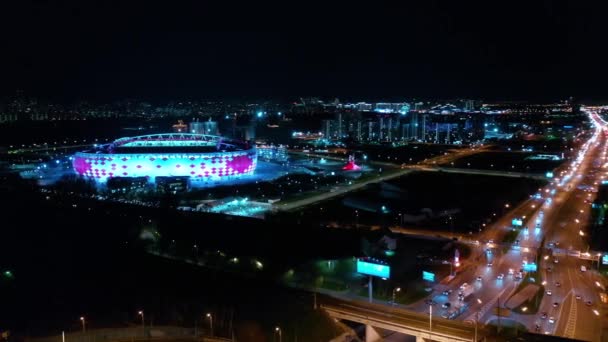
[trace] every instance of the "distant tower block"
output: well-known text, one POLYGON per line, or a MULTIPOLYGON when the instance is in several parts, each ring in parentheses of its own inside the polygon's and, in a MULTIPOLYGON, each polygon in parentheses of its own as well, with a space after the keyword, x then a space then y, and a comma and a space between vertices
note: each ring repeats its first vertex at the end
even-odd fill
POLYGON ((353 155, 349 155, 349 158, 347 163, 342 169, 342 170, 349 171, 360 170, 361 168, 361 167, 355 164, 355 160, 353 155))

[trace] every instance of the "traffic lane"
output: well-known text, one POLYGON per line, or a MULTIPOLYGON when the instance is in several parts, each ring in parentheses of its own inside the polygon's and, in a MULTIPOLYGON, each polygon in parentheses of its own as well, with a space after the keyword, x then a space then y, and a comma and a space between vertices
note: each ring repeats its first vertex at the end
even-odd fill
POLYGON ((584 340, 597 341, 600 339, 601 322, 601 317, 595 314, 593 310, 600 310, 599 298, 595 289, 583 279, 587 276, 578 271, 575 276, 577 283, 577 289, 581 296, 581 300, 576 300, 577 310, 577 314, 575 338, 584 340), (592 305, 586 305, 587 300, 592 300, 592 305))

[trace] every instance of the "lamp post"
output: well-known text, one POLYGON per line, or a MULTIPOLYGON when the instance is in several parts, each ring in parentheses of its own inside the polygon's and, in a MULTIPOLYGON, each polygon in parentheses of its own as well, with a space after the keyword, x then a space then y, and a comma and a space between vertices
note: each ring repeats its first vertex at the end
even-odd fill
MULTIPOLYGON (((475 332, 474 334, 475 342, 479 341, 478 340, 478 330, 479 312, 479 307, 476 311, 475 316, 475 332)), ((478 297, 477 301, 480 305, 483 303, 478 297)))
POLYGON ((279 337, 279 342, 282 342, 282 332, 280 327, 276 326, 275 329, 275 333, 278 333, 279 337))
POLYGON ((429 337, 431 341, 432 339, 432 304, 429 304, 429 337))
POLYGON ((210 330, 210 335, 213 336, 214 336, 213 333, 213 318, 211 314, 212 313, 208 313, 207 312, 206 317, 209 318, 210 330))
POLYGON ((396 293, 401 291, 401 289, 402 288, 398 287, 394 289, 393 288, 392 295, 392 302, 393 306, 396 305, 396 293))
POLYGON ((82 330, 84 334, 86 331, 86 320, 84 316, 81 316, 80 319, 82 326, 82 330))
POLYGON ((143 310, 139 310, 141 311, 138 311, 138 315, 141 316, 142 330, 142 331, 145 336, 145 321, 144 314, 143 310))

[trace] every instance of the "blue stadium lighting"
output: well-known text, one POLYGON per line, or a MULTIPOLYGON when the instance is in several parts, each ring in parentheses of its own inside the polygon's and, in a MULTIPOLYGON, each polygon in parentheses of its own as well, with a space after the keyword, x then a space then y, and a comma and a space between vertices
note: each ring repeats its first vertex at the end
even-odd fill
POLYGON ((243 142, 226 139, 218 136, 182 133, 184 134, 158 134, 117 139, 110 144, 103 146, 103 150, 77 152, 72 160, 73 167, 77 174, 103 182, 112 177, 147 177, 151 183, 159 176, 182 177, 187 177, 192 181, 211 183, 219 181, 228 181, 253 174, 257 163, 257 152, 255 147, 243 142))

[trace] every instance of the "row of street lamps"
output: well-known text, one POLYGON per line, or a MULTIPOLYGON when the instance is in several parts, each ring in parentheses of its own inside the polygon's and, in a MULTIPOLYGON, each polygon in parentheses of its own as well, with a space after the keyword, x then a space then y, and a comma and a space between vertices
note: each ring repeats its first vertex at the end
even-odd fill
MULTIPOLYGON (((145 321, 144 314, 143 310, 139 310, 138 313, 139 316, 141 316, 142 329, 143 329, 145 333, 145 321)), ((81 322, 82 328, 83 333, 86 333, 86 320, 85 316, 82 316, 79 318, 81 322)))
MULTIPOLYGON (((213 326, 213 317, 211 313, 206 313, 204 317, 209 319, 210 335, 214 337, 213 326)), ((144 312, 145 311, 141 310, 137 312, 140 317, 141 315, 142 328, 145 332, 145 323, 144 312)), ((280 327, 276 326, 274 330, 275 334, 278 334, 279 338, 279 342, 282 342, 282 331, 280 327)), ((86 318, 83 316, 81 316, 80 319, 82 326, 82 330, 84 334, 86 331, 86 318)), ((396 288, 393 292, 393 299, 395 295, 395 290, 398 292, 400 291, 400 288, 396 288)))
MULTIPOLYGON (((209 319, 210 329, 211 336, 213 336, 213 318, 211 314, 212 313, 206 313, 205 317, 209 319)), ((141 320, 142 328, 145 333, 145 318, 143 309, 138 311, 138 316, 141 316, 141 320)), ((86 331, 86 319, 83 315, 80 318, 83 333, 87 332, 86 331)))

